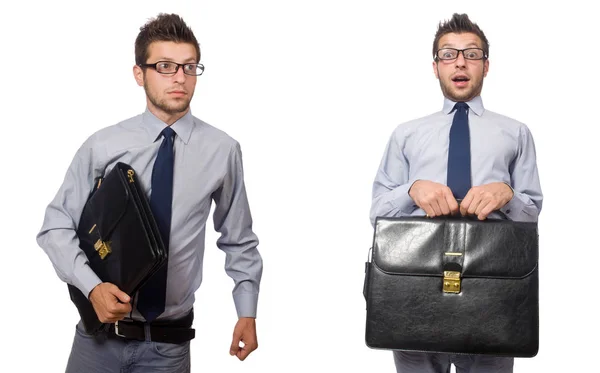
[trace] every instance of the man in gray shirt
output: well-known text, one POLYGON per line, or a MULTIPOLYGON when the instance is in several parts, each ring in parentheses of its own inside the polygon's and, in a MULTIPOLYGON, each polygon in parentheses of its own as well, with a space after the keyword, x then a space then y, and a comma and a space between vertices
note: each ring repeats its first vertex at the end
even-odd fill
MULTIPOLYGON (((440 24, 433 43, 433 69, 445 98, 442 111, 399 125, 393 133, 388 143, 373 185, 371 219, 374 224, 376 216, 427 216, 431 217, 454 214, 474 215, 482 220, 488 217, 535 222, 541 210, 543 199, 537 170, 535 148, 531 133, 523 123, 484 109, 480 94, 489 66, 488 56, 489 44, 482 30, 465 15, 454 14, 451 20, 440 24), (466 103, 468 107, 468 132, 470 139, 470 180, 471 186, 463 196, 448 186, 448 174, 451 128, 458 103, 466 103)), ((394 358, 398 373, 447 373, 452 363, 459 373, 513 372, 513 358, 394 351, 394 358)))
POLYGON ((214 199, 215 205, 213 217, 215 227, 221 234, 216 245, 226 253, 225 271, 234 281, 233 296, 238 318, 229 352, 243 361, 257 346, 255 321, 263 262, 257 248, 258 240, 252 229, 252 221, 244 184, 241 150, 239 144, 225 133, 193 116, 189 107, 198 77, 205 68, 200 63, 200 47, 192 31, 178 15, 161 14, 141 28, 135 43, 136 64, 133 69, 135 81, 146 90, 147 106, 144 113, 96 132, 79 148, 55 197, 47 208, 42 228, 37 237, 37 242, 47 253, 59 277, 64 281, 75 286, 88 296, 100 321, 109 324, 119 322, 138 332, 130 337, 112 327, 106 332, 96 336, 87 335, 79 321, 66 372, 153 372, 190 372, 189 337, 179 343, 164 342, 162 334, 172 326, 191 328, 193 317, 194 294, 201 284, 206 223, 214 199), (125 294, 113 284, 103 283, 88 265, 87 257, 80 248, 76 232, 79 219, 96 177, 105 175, 119 162, 127 163, 134 169, 147 195, 152 196, 154 183, 164 183, 164 176, 155 181, 161 151, 170 160, 169 195, 172 201, 168 203, 170 224, 166 228, 168 247, 168 265, 160 303, 151 305, 156 312, 142 312, 140 294, 125 294))

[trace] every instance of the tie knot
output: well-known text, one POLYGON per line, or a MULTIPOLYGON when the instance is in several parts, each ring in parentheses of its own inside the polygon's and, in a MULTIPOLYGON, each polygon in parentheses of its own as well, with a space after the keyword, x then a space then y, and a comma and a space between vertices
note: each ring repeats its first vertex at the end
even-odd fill
POLYGON ((455 105, 453 110, 460 111, 468 110, 469 108, 468 104, 464 102, 457 102, 455 105))
POLYGON ((166 138, 171 139, 175 134, 174 130, 169 126, 168 126, 161 131, 161 135, 165 137, 166 138))

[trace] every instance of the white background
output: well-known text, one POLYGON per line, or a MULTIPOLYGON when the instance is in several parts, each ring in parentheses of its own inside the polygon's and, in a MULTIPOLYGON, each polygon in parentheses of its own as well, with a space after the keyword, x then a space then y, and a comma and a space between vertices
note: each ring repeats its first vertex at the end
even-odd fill
POLYGON ((486 108, 525 122, 534 136, 545 203, 540 218, 540 352, 536 358, 516 360, 515 372, 596 372, 600 313, 591 303, 597 300, 600 265, 597 222, 598 196, 597 134, 599 97, 597 19, 585 1, 561 2, 561 6, 524 2, 438 1, 416 2, 384 1, 105 1, 96 3, 55 1, 2 2, 0 103, 2 175, 1 190, 1 243, 0 372, 64 372, 78 315, 44 251, 34 242, 47 204, 51 201, 77 148, 92 132, 144 111, 144 90, 136 85, 132 75, 134 40, 141 25, 160 12, 178 12, 194 31, 201 45, 205 75, 199 78, 192 106, 193 114, 229 133, 242 144, 248 195, 265 265, 257 321, 259 348, 243 363, 227 354, 236 317, 231 294, 232 282, 223 272, 224 254, 213 245, 217 237, 209 220, 204 282, 196 295, 196 338, 192 343, 192 372, 281 372, 394 371, 391 352, 370 350, 364 343, 365 305, 362 293, 364 263, 373 237, 369 217, 371 185, 388 137, 397 124, 441 110, 442 97, 431 67, 431 46, 438 22, 464 11, 483 28, 490 42, 490 68, 482 94, 486 108))

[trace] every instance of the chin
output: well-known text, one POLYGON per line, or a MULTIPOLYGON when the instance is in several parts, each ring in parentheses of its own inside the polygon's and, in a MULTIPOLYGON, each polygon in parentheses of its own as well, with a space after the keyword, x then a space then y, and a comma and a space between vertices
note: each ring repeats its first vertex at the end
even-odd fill
POLYGON ((167 111, 173 114, 180 113, 186 111, 189 107, 189 102, 182 102, 184 103, 179 103, 174 105, 170 105, 168 106, 166 111, 167 111))
POLYGON ((454 101, 468 101, 475 97, 473 90, 468 92, 452 92, 447 96, 454 101))

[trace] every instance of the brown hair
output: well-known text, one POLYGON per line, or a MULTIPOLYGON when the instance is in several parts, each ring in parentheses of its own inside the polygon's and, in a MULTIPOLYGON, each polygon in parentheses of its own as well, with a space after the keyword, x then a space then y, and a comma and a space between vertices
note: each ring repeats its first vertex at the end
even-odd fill
POLYGON ((478 25, 470 20, 467 14, 462 14, 454 13, 451 19, 444 22, 440 22, 433 43, 433 54, 434 60, 437 60, 436 51, 437 53, 439 40, 445 35, 449 33, 472 33, 478 36, 481 40, 483 44, 483 49, 485 54, 485 58, 487 58, 489 54, 489 43, 485 35, 478 25))
POLYGON ((193 45, 196 50, 197 58, 198 63, 200 59, 200 47, 192 31, 178 14, 167 14, 161 13, 155 18, 151 19, 144 25, 140 27, 140 31, 135 41, 135 62, 137 65, 146 63, 148 56, 148 48, 152 42, 161 41, 170 41, 180 43, 188 43, 193 45))

